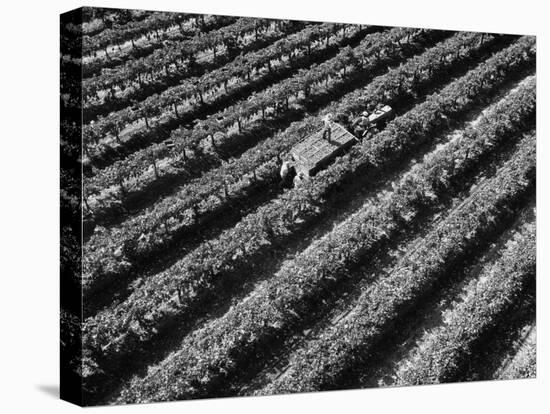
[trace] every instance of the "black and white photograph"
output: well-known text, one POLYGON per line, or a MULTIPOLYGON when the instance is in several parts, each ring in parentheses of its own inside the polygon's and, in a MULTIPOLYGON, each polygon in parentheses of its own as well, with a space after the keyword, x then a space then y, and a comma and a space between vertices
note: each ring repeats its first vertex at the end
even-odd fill
MULTIPOLYGON (((489 23, 465 31, 450 25, 423 24, 422 20, 378 20, 358 3, 355 20, 288 12, 285 17, 238 8, 232 13, 180 3, 163 11, 151 1, 150 8, 104 3, 61 8, 51 25, 58 29, 58 95, 49 98, 58 108, 58 137, 43 135, 59 158, 50 160, 58 180, 57 205, 57 268, 38 276, 57 286, 57 349, 58 385, 41 385, 38 390, 77 406, 125 406, 169 402, 184 410, 192 400, 258 400, 256 407, 269 406, 274 398, 353 391, 367 404, 370 393, 383 392, 391 400, 431 385, 526 386, 540 380, 539 305, 539 238, 537 147, 544 138, 537 131, 538 75, 538 31, 497 30, 489 23)), ((34 209, 48 202, 36 195, 34 209)), ((447 398, 462 399, 458 389, 447 398)))
POLYGON ((536 164, 536 40, 535 36, 164 12, 86 7, 62 16, 62 75, 82 86, 75 97, 62 81, 62 109, 72 123, 61 123, 62 143, 82 153, 82 207, 70 197, 66 207, 78 206, 74 239, 71 226, 63 228, 65 252, 82 238, 81 274, 75 273, 69 257, 60 276, 82 290, 81 302, 68 298, 81 314, 62 309, 62 327, 68 329, 67 344, 78 338, 83 349, 67 359, 67 368, 82 376, 82 405, 139 403, 215 397, 262 395, 356 388, 416 385, 536 376, 536 331, 535 308, 536 228, 535 176, 536 164), (70 329, 73 321, 80 330, 76 335, 70 329), (72 110, 83 124, 72 122, 72 110))

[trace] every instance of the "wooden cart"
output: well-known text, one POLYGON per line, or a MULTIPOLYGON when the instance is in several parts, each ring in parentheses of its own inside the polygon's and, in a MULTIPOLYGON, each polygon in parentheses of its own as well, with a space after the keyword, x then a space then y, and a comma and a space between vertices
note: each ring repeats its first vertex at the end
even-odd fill
POLYGON ((317 131, 295 146, 291 151, 292 156, 297 174, 302 173, 307 177, 313 175, 333 160, 337 156, 344 152, 358 141, 356 137, 345 129, 343 126, 337 123, 333 123, 331 133, 330 141, 323 138, 323 129, 317 131))

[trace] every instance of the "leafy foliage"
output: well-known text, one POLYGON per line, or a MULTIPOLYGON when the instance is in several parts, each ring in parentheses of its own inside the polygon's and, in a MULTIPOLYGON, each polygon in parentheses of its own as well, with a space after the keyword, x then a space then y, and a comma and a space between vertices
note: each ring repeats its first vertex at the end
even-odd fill
MULTIPOLYGON (((376 169, 396 158, 401 151, 408 151, 428 138, 445 120, 441 116, 457 116, 487 95, 505 79, 508 70, 513 71, 530 59, 528 51, 533 46, 531 38, 523 38, 463 77, 453 82, 408 113, 390 123, 387 129, 340 159, 326 171, 313 178, 306 186, 292 190, 246 217, 235 227, 224 232, 219 238, 200 247, 168 270, 149 279, 123 303, 86 321, 86 346, 112 361, 129 354, 142 343, 150 341, 172 322, 183 315, 192 316, 193 310, 208 293, 216 289, 222 279, 232 274, 237 280, 247 276, 239 271, 261 258, 274 242, 283 240, 318 218, 328 193, 341 186, 347 175, 359 173, 363 167, 376 169)), ((296 321, 297 316, 306 314, 309 301, 320 296, 347 274, 347 270, 379 242, 407 225, 407 219, 436 202, 433 196, 449 190, 450 184, 483 158, 503 136, 522 128, 534 111, 533 83, 530 92, 524 92, 522 103, 513 96, 503 110, 510 110, 510 115, 499 118, 495 130, 488 121, 486 134, 473 141, 473 155, 465 156, 463 162, 455 166, 455 156, 465 150, 453 147, 406 178, 402 185, 390 195, 365 206, 360 212, 334 230, 331 235, 313 244, 292 263, 282 268, 275 278, 269 280, 255 296, 230 312, 207 331, 197 333, 200 342, 212 350, 215 343, 224 344, 219 353, 211 351, 212 366, 202 352, 200 359, 206 364, 189 369, 195 370, 208 369, 215 378, 218 367, 233 360, 237 352, 248 353, 259 341, 282 332, 296 321), (448 177, 443 183, 440 177, 448 177)), ((174 370, 186 363, 173 356, 174 370)), ((194 356, 186 360, 191 365, 197 363, 194 356)), ((179 355, 192 352, 185 346, 179 355)), ((165 378, 172 379, 165 369, 165 378)), ((469 137, 460 142, 464 146, 469 137)))
POLYGON ((426 334, 415 353, 409 360, 409 365, 397 372, 397 384, 404 385, 447 382, 455 373, 464 357, 468 355, 473 344, 489 330, 512 303, 516 302, 527 282, 534 280, 536 261, 536 249, 535 222, 530 222, 522 227, 508 242, 496 261, 485 266, 478 278, 470 283, 464 290, 463 298, 444 315, 445 323, 426 334))
MULTIPOLYGON (((458 258, 468 254, 490 231, 496 228, 501 218, 509 213, 508 209, 534 184, 535 154, 535 140, 531 135, 513 158, 498 171, 497 175, 479 188, 455 210, 432 232, 427 235, 418 249, 407 254, 393 269, 387 277, 382 277, 362 294, 351 313, 336 325, 329 328, 310 344, 306 352, 299 352, 291 358, 290 368, 285 374, 262 391, 292 392, 329 388, 342 372, 369 350, 391 325, 395 321, 414 305, 423 292, 428 291, 458 258)), ((524 276, 532 271, 534 263, 528 259, 518 265, 523 268, 520 274, 524 276)), ((475 330, 478 326, 474 323, 469 329, 475 330)), ((483 294, 492 294, 490 289, 483 294)))
MULTIPOLYGON (((153 209, 149 209, 124 224, 120 229, 114 228, 107 232, 97 231, 86 245, 85 272, 88 281, 83 291, 94 290, 94 284, 102 285, 102 279, 106 281, 116 274, 128 273, 132 259, 128 256, 137 258, 149 256, 154 252, 166 247, 174 237, 201 222, 206 218, 229 207, 230 200, 243 197, 259 187, 273 184, 278 172, 277 157, 282 151, 287 150, 306 134, 319 127, 318 117, 309 116, 303 122, 293 124, 284 134, 279 134, 246 152, 239 158, 210 171, 202 177, 191 182, 177 193, 158 202, 153 209), (122 252, 123 256, 113 256, 114 252, 122 252), (120 243, 117 247, 112 244, 115 239, 120 243), (226 187, 228 195, 223 194, 226 187), (132 252, 132 246, 138 249, 132 252)), ((379 79, 366 89, 349 95, 338 106, 332 105, 325 111, 332 110, 342 112, 346 109, 359 108, 361 103, 374 103, 386 91, 394 88, 395 77, 403 74, 409 65, 392 71, 379 79)), ((409 89, 396 91, 392 98, 385 94, 388 103, 426 86, 431 78, 426 75, 425 79, 419 76, 409 83, 409 89)), ((373 59, 365 70, 372 70, 386 61, 381 57, 373 59)), ((432 59, 427 59, 427 64, 434 63, 432 59)), ((394 42, 391 35, 389 42, 394 42)), ((430 77, 438 72, 433 71, 430 77)), ((128 193, 133 190, 126 188, 128 193)))
MULTIPOLYGON (((226 378, 274 337, 283 335, 308 316, 311 303, 320 299, 337 283, 348 275, 351 267, 375 249, 378 243, 399 231, 405 220, 397 218, 406 213, 416 215, 427 205, 437 202, 437 195, 448 189, 441 186, 439 170, 450 170, 448 175, 461 180, 463 168, 454 168, 454 159, 447 153, 421 165, 401 182, 391 194, 364 206, 322 239, 313 243, 292 261, 286 264, 247 299, 231 309, 223 316, 186 337, 178 351, 171 354, 143 378, 132 381, 121 394, 119 402, 156 401, 206 396, 221 379, 226 378)), ((271 384, 269 390, 279 392, 316 390, 325 388, 347 366, 356 360, 356 352, 362 352, 382 334, 403 311, 413 305, 423 291, 427 290, 454 260, 466 253, 509 212, 509 208, 534 185, 535 141, 531 135, 510 161, 501 168, 495 177, 479 188, 434 231, 427 236, 419 249, 403 259, 389 276, 378 281, 360 297, 355 308, 350 315, 292 359, 291 369, 271 384)), ((168 297, 164 297, 161 312, 166 312, 168 297)), ((154 313, 150 312, 146 319, 154 321, 154 313)))

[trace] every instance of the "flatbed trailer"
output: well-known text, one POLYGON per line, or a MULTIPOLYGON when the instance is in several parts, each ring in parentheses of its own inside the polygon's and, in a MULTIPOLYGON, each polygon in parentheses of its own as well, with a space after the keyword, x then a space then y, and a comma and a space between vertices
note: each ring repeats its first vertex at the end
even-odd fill
POLYGON ((359 140, 341 125, 337 123, 332 123, 330 140, 323 138, 323 128, 312 134, 303 141, 297 144, 291 151, 296 173, 303 173, 306 177, 313 175, 329 163, 333 159, 344 152, 359 140))

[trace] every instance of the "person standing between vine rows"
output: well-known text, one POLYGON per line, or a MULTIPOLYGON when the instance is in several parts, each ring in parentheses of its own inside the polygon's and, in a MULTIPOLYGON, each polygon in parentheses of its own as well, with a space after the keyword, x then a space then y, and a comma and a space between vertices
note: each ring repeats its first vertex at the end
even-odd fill
POLYGON ((281 181, 281 186, 285 188, 290 188, 296 175, 296 171, 294 166, 292 162, 289 160, 285 160, 282 164, 280 171, 281 181))
POLYGON ((293 186, 294 188, 301 187, 306 180, 306 177, 304 173, 302 172, 298 172, 300 173, 297 173, 293 180, 293 186))

